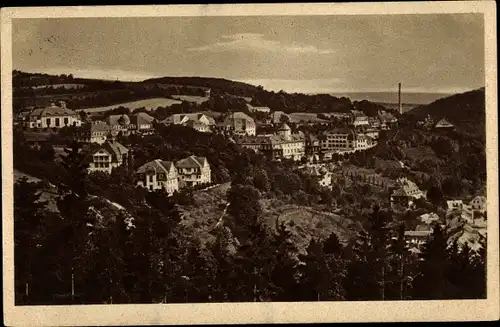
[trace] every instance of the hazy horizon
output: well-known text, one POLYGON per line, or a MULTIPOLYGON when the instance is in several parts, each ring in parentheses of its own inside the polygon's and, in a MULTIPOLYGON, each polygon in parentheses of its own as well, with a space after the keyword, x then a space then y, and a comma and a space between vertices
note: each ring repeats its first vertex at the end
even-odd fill
POLYGON ((401 82, 406 92, 419 92, 458 93, 484 86, 484 23, 482 14, 417 14, 413 15, 387 15, 261 16, 82 18, 16 19, 12 23, 13 43, 13 68, 18 70, 72 75, 81 77, 138 81, 152 77, 173 76, 189 76, 218 77, 262 86, 267 90, 308 93, 363 92, 391 92, 397 88, 397 83, 401 82))

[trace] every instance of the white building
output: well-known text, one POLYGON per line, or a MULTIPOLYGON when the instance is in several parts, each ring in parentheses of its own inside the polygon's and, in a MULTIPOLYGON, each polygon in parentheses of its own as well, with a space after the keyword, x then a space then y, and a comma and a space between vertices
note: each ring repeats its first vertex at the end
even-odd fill
POLYGON ((138 180, 137 185, 145 188, 149 191, 161 190, 162 189, 166 191, 170 196, 179 189, 178 171, 173 162, 157 159, 140 166, 136 173, 138 180))
POLYGON ((114 138, 110 138, 105 142, 91 154, 91 161, 87 169, 90 173, 95 172, 104 172, 110 174, 113 168, 118 167, 127 162, 128 156, 128 149, 121 144, 115 141, 114 138))
POLYGON ((41 109, 35 109, 29 113, 28 118, 25 122, 25 126, 29 128, 61 128, 71 126, 81 126, 82 123, 79 114, 74 111, 67 109, 64 101, 60 101, 60 106, 57 106, 53 103, 48 107, 41 109))
POLYGON ((351 110, 351 113, 352 123, 355 127, 362 126, 368 126, 370 125, 369 121, 369 117, 365 115, 362 111, 356 110, 351 110))
POLYGON ((101 121, 96 121, 94 122, 90 122, 85 124, 79 129, 77 133, 78 142, 103 144, 107 139, 111 131, 111 127, 105 122, 101 121))
POLYGON ((205 157, 190 156, 184 159, 177 161, 175 165, 178 171, 179 178, 179 182, 181 187, 188 186, 195 186, 201 184, 206 184, 211 183, 211 172, 210 165, 205 157))

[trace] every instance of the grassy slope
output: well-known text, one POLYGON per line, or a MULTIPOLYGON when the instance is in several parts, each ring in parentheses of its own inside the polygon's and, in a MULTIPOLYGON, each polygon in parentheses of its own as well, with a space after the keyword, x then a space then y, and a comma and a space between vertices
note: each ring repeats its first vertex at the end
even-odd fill
POLYGON ((130 108, 132 111, 136 109, 144 107, 148 110, 152 110, 158 107, 163 106, 163 107, 170 106, 173 104, 181 103, 182 101, 165 98, 152 98, 150 99, 140 100, 131 102, 121 103, 109 106, 100 107, 84 109, 81 110, 90 113, 103 112, 111 110, 117 108, 121 106, 123 107, 130 108))

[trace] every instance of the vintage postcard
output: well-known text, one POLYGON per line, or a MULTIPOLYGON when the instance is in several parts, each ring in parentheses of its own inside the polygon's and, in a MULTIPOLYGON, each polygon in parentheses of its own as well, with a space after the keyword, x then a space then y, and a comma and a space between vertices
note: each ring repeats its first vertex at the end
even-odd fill
POLYGON ((490 1, 445 2, 199 5, 3 8, 1 13, 2 69, 2 193, 4 316, 6 326, 92 326, 117 325, 439 321, 478 321, 499 319, 498 187, 496 6, 490 1))

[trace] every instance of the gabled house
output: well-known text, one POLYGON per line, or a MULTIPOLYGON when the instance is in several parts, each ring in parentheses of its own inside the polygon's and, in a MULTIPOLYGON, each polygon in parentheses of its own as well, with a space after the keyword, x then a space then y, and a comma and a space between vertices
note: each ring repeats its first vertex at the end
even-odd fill
POLYGON ((164 161, 160 159, 156 159, 145 164, 138 168, 136 175, 138 180, 137 185, 145 188, 149 191, 153 191, 163 189, 170 195, 179 189, 178 171, 173 162, 169 161, 164 161))
POLYGON ((214 118, 203 113, 190 113, 188 114, 175 114, 169 117, 162 121, 166 125, 174 124, 178 124, 190 127, 198 131, 203 132, 211 132, 211 127, 215 125, 215 120, 214 118))
POLYGON ((439 121, 434 124, 434 128, 437 129, 453 129, 454 127, 454 125, 449 122, 449 121, 444 118, 443 118, 439 120, 439 121))
POLYGON ((184 159, 177 161, 175 165, 178 171, 179 177, 179 181, 180 187, 186 186, 190 187, 202 184, 207 184, 211 183, 211 172, 210 165, 205 157, 191 156, 184 159))
POLYGON ((96 149, 92 153, 90 157, 90 161, 89 165, 87 169, 90 172, 104 172, 110 174, 113 168, 118 167, 127 162, 129 150, 121 144, 116 141, 111 137, 102 144, 96 149))
POLYGON ((404 236, 405 240, 408 245, 417 247, 418 248, 424 244, 425 244, 432 234, 433 232, 433 228, 427 224, 423 224, 416 226, 415 230, 408 230, 404 232, 404 236))
POLYGON ((396 182, 397 182, 397 188, 393 192, 390 199, 391 203, 391 207, 400 206, 407 208, 411 208, 414 207, 414 200, 421 198, 425 196, 424 194, 415 183, 411 181, 406 178, 398 178, 396 182))

